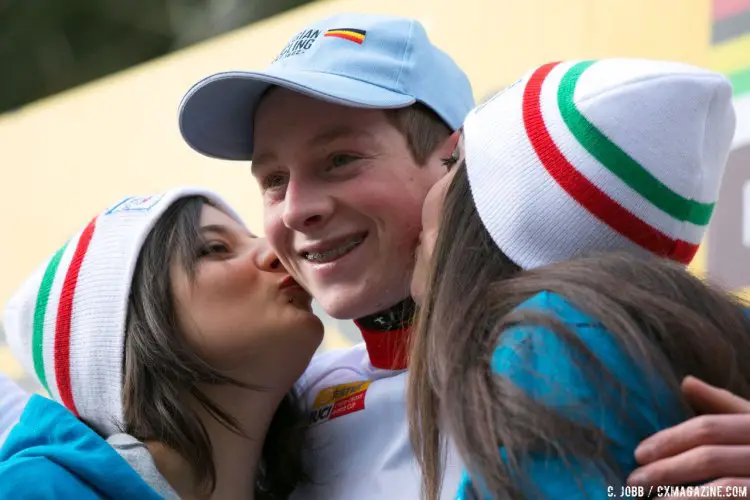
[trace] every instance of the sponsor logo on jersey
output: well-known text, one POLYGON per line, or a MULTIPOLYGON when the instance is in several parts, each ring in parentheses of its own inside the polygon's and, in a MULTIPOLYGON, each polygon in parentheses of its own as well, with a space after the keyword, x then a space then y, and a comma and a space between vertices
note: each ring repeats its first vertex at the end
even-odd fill
POLYGON ((312 425, 335 419, 343 416, 352 413, 365 409, 365 394, 372 381, 362 381, 352 383, 340 384, 322 389, 314 400, 310 414, 310 424, 312 425))

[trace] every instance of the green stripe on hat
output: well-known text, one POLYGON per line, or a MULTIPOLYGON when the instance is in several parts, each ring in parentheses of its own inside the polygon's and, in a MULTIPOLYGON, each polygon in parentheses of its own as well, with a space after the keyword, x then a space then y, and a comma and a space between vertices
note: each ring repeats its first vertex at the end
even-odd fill
POLYGON ((673 191, 610 140, 585 117, 577 108, 574 101, 575 88, 581 76, 596 61, 585 61, 572 66, 563 77, 558 90, 558 105, 563 119, 571 133, 584 148, 606 168, 626 184, 655 206, 680 221, 687 221, 697 225, 706 225, 710 220, 715 203, 703 203, 688 199, 673 191))
POLYGON ((50 393, 44 366, 44 351, 43 347, 44 343, 44 328, 47 308, 52 286, 63 254, 69 243, 67 243, 57 251, 50 261, 45 271, 39 288, 35 305, 33 320, 32 349, 34 368, 41 385, 50 393))
POLYGON ((542 89, 549 75, 560 63, 549 63, 536 69, 529 79, 524 90, 522 109, 523 125, 530 143, 543 167, 556 183, 574 199, 580 206, 621 235, 645 249, 657 255, 664 256, 679 262, 688 263, 693 257, 699 246, 676 238, 677 235, 667 234, 644 221, 628 209, 614 200, 588 178, 567 158, 553 139, 542 115, 542 89))

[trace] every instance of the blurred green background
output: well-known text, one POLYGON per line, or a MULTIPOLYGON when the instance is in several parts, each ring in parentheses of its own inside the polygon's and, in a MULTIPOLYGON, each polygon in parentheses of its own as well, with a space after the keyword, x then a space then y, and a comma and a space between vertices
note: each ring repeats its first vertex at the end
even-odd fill
POLYGON ((0 114, 25 104, 186 47, 193 44, 309 2, 308 0, 0 0, 0 65, 3 75, 0 81, 0 114))

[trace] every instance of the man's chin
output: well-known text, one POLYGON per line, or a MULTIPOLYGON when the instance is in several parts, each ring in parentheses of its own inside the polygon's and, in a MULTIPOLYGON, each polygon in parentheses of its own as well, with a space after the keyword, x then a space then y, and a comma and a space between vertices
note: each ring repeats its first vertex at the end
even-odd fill
POLYGON ((372 310, 372 303, 362 303, 363 301, 358 301, 356 297, 347 297, 345 298, 332 298, 319 301, 320 305, 327 314, 334 319, 341 320, 352 320, 366 316, 378 312, 377 310, 372 310))
POLYGON ((377 294, 371 291, 362 290, 358 287, 351 289, 345 286, 328 288, 325 293, 315 294, 318 302, 327 315, 338 320, 352 320, 375 314, 404 299, 406 294, 404 293, 404 297, 385 297, 384 294, 377 294))

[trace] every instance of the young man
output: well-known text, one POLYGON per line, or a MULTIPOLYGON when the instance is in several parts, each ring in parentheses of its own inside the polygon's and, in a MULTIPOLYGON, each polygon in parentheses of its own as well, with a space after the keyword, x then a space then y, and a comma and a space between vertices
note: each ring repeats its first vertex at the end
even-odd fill
MULTIPOLYGON (((415 20, 367 15, 338 15, 306 27, 294 36, 265 71, 220 73, 200 81, 187 93, 180 107, 180 127, 184 138, 196 151, 211 157, 252 162, 252 171, 263 192, 266 235, 287 268, 303 283, 332 317, 355 320, 365 342, 348 350, 329 352, 315 358, 300 385, 311 407, 310 432, 312 449, 308 461, 315 484, 298 492, 297 498, 417 499, 420 494, 420 480, 410 445, 404 405, 405 359, 412 303, 408 293, 415 246, 420 234, 420 210, 427 190, 445 171, 443 164, 456 148, 457 130, 474 104, 470 84, 461 69, 428 39, 423 27, 415 20)), ((679 477, 682 482, 696 482, 724 476, 750 476, 750 450, 746 436, 738 433, 709 440, 691 441, 688 447, 673 446, 648 472, 676 471, 695 456, 697 446, 737 444, 720 448, 716 456, 726 457, 718 468, 697 465, 679 477)), ((452 498, 458 479, 458 460, 449 448, 442 498, 452 498)), ((750 423, 750 415, 734 415, 738 430, 750 423)))
MULTIPOLYGON (((414 20, 368 15, 341 15, 322 20, 298 32, 265 72, 236 72, 211 76, 194 86, 182 101, 179 124, 186 141, 199 152, 214 157, 253 161, 252 170, 262 189, 265 207, 265 231, 285 266, 300 279, 332 317, 355 319, 365 341, 363 345, 317 357, 301 385, 311 407, 311 473, 317 484, 299 491, 299 498, 400 498, 419 499, 420 480, 409 442, 405 410, 405 357, 409 320, 414 306, 408 295, 414 249, 419 238, 422 202, 429 188, 445 173, 440 159, 449 158, 456 145, 452 135, 475 104, 469 80, 451 58, 430 43, 422 26, 414 20)), ((449 499, 459 481, 459 464, 450 457, 444 494, 449 499)))

